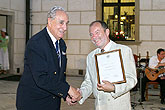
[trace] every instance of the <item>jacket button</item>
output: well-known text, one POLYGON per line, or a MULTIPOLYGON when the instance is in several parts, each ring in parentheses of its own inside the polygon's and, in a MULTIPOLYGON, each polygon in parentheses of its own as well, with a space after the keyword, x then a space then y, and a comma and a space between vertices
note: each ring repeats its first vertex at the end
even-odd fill
POLYGON ((66 74, 66 72, 63 73, 66 74))
POLYGON ((55 96, 53 96, 53 99, 55 99, 55 96))
POLYGON ((63 94, 59 93, 57 93, 61 96, 63 96, 63 94))
POLYGON ((53 73, 56 74, 56 72, 53 73))

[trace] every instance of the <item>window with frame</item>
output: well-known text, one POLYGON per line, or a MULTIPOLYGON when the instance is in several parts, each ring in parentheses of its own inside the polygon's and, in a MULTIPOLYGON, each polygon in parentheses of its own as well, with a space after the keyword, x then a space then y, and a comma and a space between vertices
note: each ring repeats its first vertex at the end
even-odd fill
POLYGON ((110 36, 109 36, 111 40, 116 41, 135 41, 135 0, 102 0, 102 18, 107 24, 109 29, 110 29, 110 36))

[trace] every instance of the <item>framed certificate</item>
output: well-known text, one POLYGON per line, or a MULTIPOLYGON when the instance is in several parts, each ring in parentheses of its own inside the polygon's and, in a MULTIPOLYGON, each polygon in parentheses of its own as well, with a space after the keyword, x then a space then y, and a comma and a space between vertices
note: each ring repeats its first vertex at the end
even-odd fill
POLYGON ((96 54, 95 55, 96 66, 97 72, 98 83, 102 84, 102 80, 106 80, 110 82, 115 84, 118 83, 125 83, 126 81, 125 77, 125 73, 124 69, 123 64, 121 53, 121 51, 122 50, 118 49, 116 50, 115 50, 107 52, 96 54))

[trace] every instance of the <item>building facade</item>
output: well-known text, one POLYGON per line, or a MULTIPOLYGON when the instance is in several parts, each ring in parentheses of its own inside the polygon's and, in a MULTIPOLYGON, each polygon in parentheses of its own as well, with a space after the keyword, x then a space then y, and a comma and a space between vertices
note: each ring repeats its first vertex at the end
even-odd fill
MULTIPOLYGON (((68 73, 77 74, 86 68, 86 55, 96 47, 91 43, 89 35, 89 25, 92 21, 96 20, 102 20, 102 0, 28 0, 30 4, 30 26, 29 37, 30 37, 38 32, 46 26, 47 13, 50 8, 55 5, 62 6, 67 12, 69 16, 69 23, 68 30, 64 38, 66 42, 67 46, 67 51, 68 63, 67 67, 68 73)), ((165 0, 135 0, 135 21, 136 19, 135 28, 135 41, 117 41, 119 43, 127 45, 132 48, 134 54, 138 54, 140 53, 142 57, 145 57, 148 50, 150 56, 155 55, 158 48, 165 48, 165 39, 164 35, 165 29, 165 0)), ((0 0, 0 28, 5 27, 7 28, 7 31, 10 37, 9 51, 10 61, 10 74, 22 74, 23 70, 24 62, 24 54, 26 43, 26 12, 27 0, 0 0)))

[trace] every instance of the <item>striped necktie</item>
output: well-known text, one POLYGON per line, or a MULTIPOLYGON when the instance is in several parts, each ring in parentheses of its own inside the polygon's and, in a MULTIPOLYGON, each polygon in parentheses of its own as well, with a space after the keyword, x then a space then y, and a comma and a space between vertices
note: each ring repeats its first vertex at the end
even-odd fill
POLYGON ((59 47, 60 49, 59 45, 58 40, 55 42, 56 46, 56 52, 58 57, 59 65, 60 63, 60 58, 61 58, 60 54, 60 50, 59 47))

